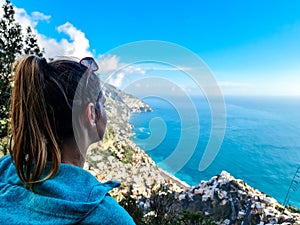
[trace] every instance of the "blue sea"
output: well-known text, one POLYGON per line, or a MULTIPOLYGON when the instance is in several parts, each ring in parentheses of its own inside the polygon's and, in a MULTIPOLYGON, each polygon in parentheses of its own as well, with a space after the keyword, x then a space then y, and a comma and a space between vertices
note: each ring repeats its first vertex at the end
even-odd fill
MULTIPOLYGON (((192 101, 195 108, 190 107, 185 100, 178 97, 175 104, 169 103, 167 99, 161 99, 157 97, 148 97, 142 100, 153 108, 153 112, 133 113, 130 120, 134 127, 133 141, 148 153, 157 164, 168 172, 175 173, 167 158, 175 152, 181 157, 185 154, 191 154, 189 158, 174 175, 181 180, 191 185, 195 185, 204 180, 209 180, 212 176, 219 174, 222 170, 226 170, 236 178, 242 179, 250 185, 271 196, 283 203, 292 180, 300 164, 300 97, 225 97, 226 121, 225 136, 217 155, 211 164, 203 171, 198 170, 199 164, 210 138, 213 119, 208 101, 202 97, 193 97, 192 101), (185 143, 195 143, 192 153, 186 148, 191 148, 190 144, 184 145, 178 143, 183 141, 185 143), (194 110, 198 118, 191 115, 194 110)), ((300 182, 300 178, 296 178, 290 193, 288 202, 300 208, 300 189, 296 182, 300 182)))

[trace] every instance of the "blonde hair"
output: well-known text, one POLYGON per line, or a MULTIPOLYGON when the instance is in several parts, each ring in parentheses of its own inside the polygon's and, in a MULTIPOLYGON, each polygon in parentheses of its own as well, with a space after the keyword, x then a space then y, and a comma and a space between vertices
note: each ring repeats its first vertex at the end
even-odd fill
POLYGON ((33 184, 37 183, 52 177, 56 174, 59 169, 61 158, 60 150, 51 126, 48 116, 43 87, 45 76, 44 71, 40 69, 40 59, 33 56, 28 56, 21 59, 17 64, 15 68, 15 76, 14 85, 12 93, 11 110, 11 122, 13 145, 11 150, 11 154, 15 164, 17 172, 22 182, 28 187, 32 189, 33 184), (48 157, 51 159, 51 168, 48 175, 45 178, 41 179, 40 178, 45 168, 48 157))

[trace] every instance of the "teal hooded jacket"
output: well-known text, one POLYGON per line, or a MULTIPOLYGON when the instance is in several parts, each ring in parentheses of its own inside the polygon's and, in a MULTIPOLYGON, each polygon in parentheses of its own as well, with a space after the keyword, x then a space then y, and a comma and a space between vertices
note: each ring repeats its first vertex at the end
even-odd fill
POLYGON ((119 186, 119 182, 111 181, 104 183, 100 183, 96 178, 86 171, 81 168, 71 165, 62 163, 58 174, 52 178, 34 186, 34 192, 26 189, 20 180, 10 156, 5 156, 0 159, 0 224, 92 224, 127 225, 135 224, 129 215, 107 192, 113 188, 119 186))

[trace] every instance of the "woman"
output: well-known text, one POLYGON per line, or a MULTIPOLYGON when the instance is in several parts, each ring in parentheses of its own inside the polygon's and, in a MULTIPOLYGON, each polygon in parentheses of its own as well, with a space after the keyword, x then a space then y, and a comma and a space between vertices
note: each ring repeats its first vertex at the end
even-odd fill
POLYGON ((98 182, 93 176, 83 169, 87 149, 90 144, 103 138, 107 120, 104 107, 105 99, 101 92, 99 80, 94 72, 98 67, 92 58, 84 58, 78 63, 69 59, 57 60, 47 63, 45 59, 41 59, 34 56, 26 56, 17 62, 14 70, 15 76, 11 104, 12 147, 9 155, 0 159, 0 224, 135 224, 128 214, 113 198, 109 196, 108 191, 120 184, 113 181, 102 183, 98 182))

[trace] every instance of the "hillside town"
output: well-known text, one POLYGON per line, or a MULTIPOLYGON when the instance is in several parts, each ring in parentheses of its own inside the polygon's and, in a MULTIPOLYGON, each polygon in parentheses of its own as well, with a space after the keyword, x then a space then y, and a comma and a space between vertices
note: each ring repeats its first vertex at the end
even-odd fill
POLYGON ((202 209, 207 216, 215 212, 217 208, 224 208, 224 216, 218 224, 239 224, 251 222, 258 224, 300 224, 300 213, 293 213, 285 208, 273 198, 248 185, 243 181, 239 179, 236 179, 227 172, 223 171, 218 175, 213 177, 208 181, 202 181, 199 185, 190 187, 190 188, 178 193, 177 197, 179 200, 187 202, 187 209, 191 208, 190 204, 201 210, 201 205, 205 205, 202 209))

